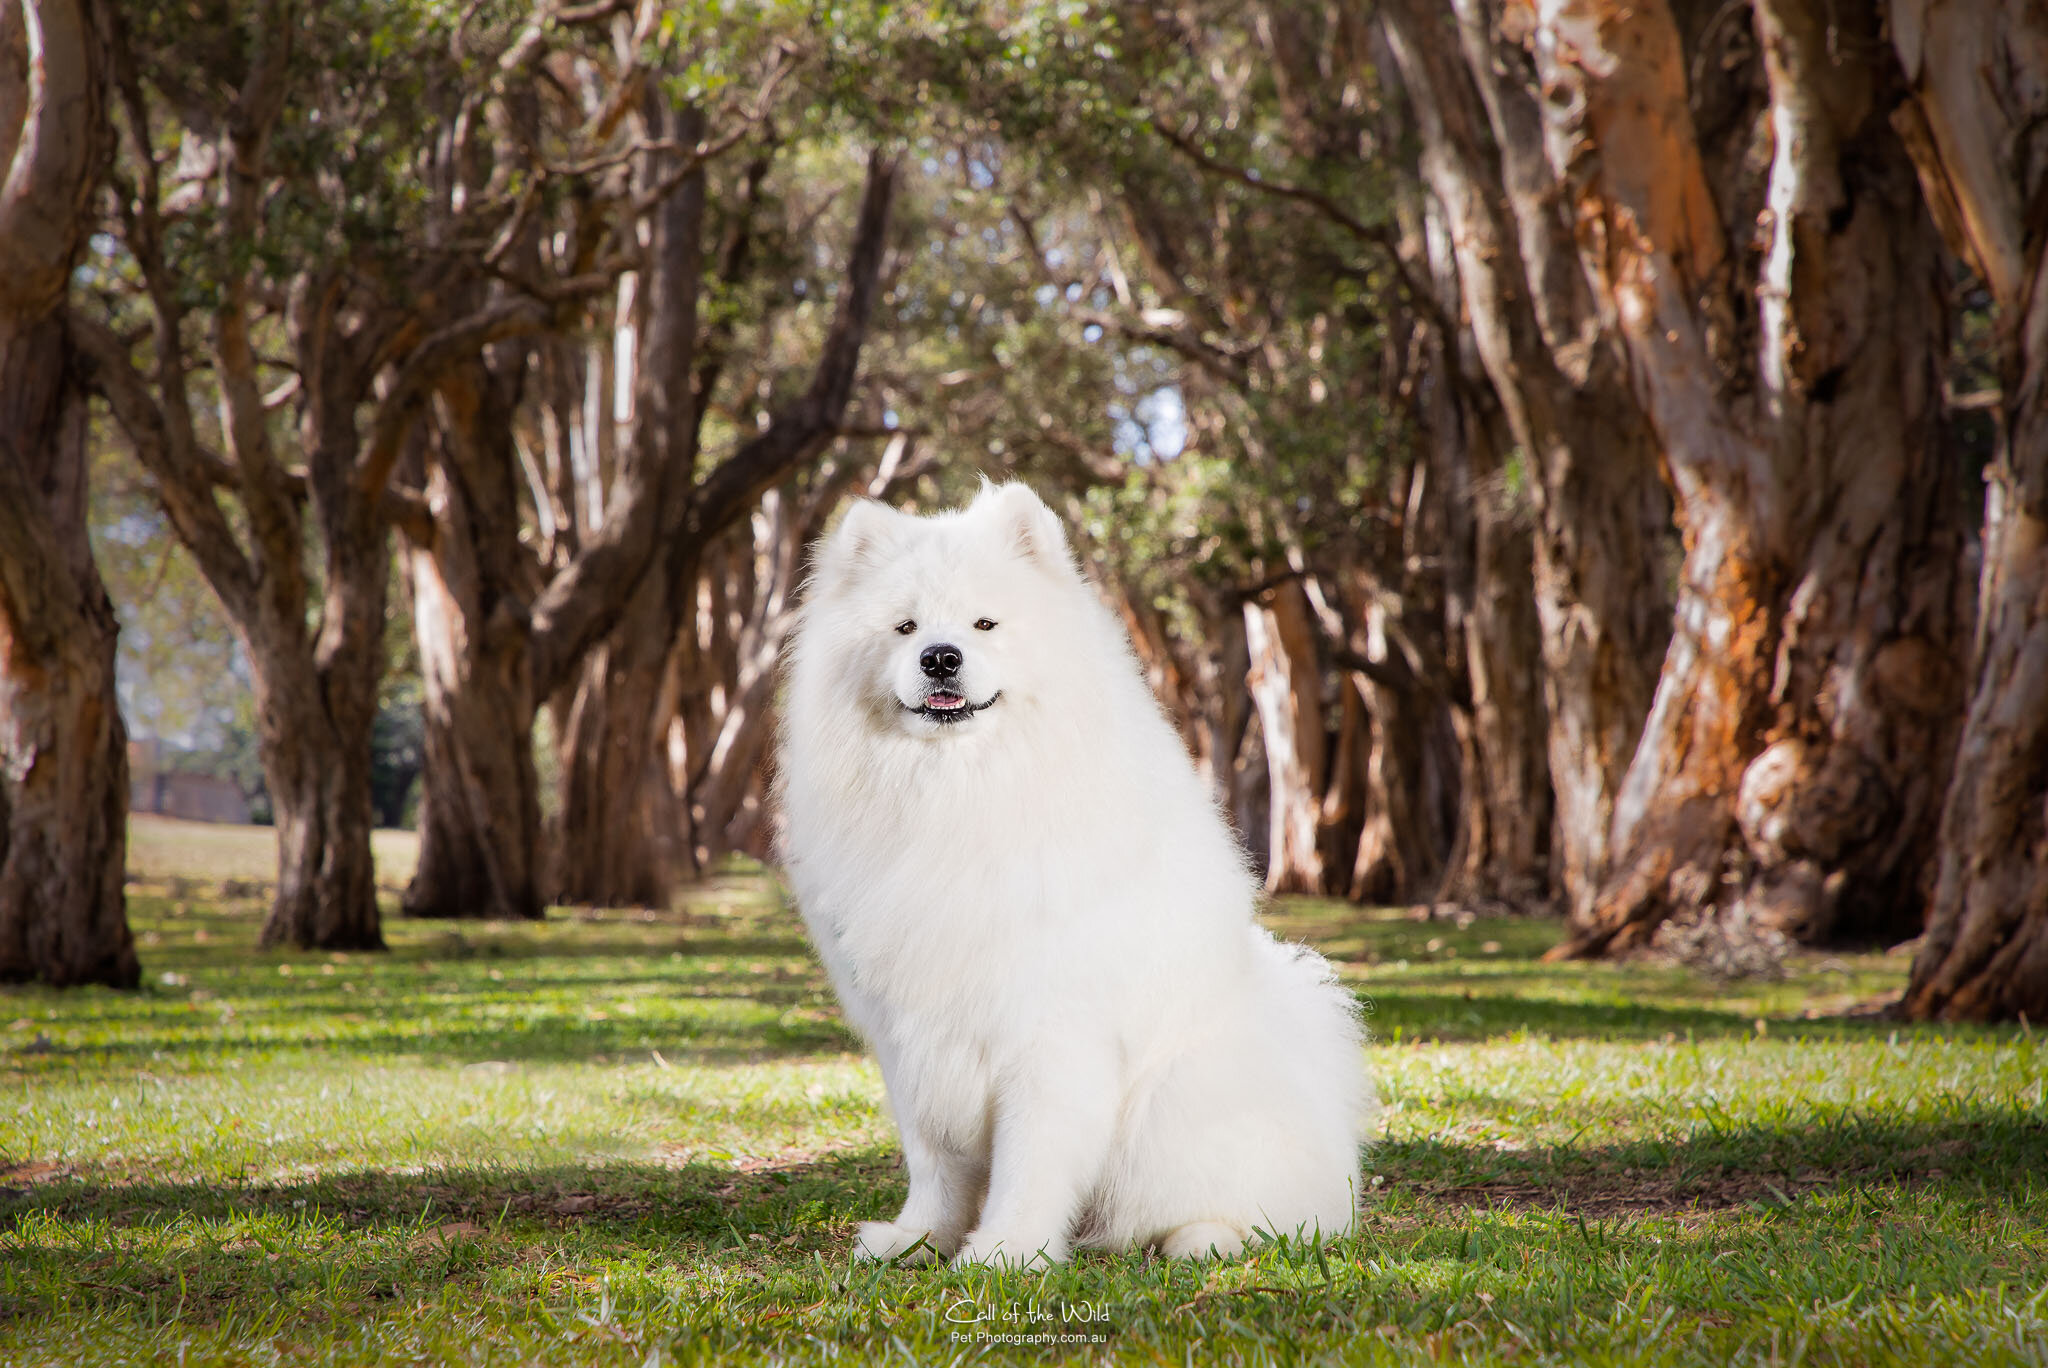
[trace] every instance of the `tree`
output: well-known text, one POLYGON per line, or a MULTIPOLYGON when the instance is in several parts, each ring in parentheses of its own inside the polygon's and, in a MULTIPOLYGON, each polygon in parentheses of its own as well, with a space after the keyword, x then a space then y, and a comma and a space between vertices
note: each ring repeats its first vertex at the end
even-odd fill
MULTIPOLYGON (((1478 336, 1507 329, 1487 367, 1512 419, 1538 441, 1530 399, 1574 400, 1545 382, 1570 358, 1605 376, 1601 422, 1632 412, 1625 441, 1559 428, 1551 450, 1596 481, 1624 466, 1667 473, 1685 546, 1673 637, 1642 736, 1613 795, 1605 875, 1575 898, 1572 953, 1592 954, 1666 940, 1736 957, 1853 928, 1874 935, 1911 926, 1947 763, 1956 684, 1947 668, 1962 615, 1963 502, 1941 422, 1944 299, 1936 242, 1887 111, 1899 87, 1871 9, 1758 3, 1752 27, 1588 0, 1541 12, 1461 0, 1450 20, 1406 0, 1387 9, 1390 38, 1417 106, 1433 189, 1453 220, 1476 226, 1458 260, 1478 336), (1498 160, 1467 130, 1483 106, 1498 160), (1528 282, 1499 279, 1497 265, 1520 255, 1528 282), (1512 238, 1497 207, 1503 197, 1519 219, 1512 238), (1773 131, 1767 165, 1747 154, 1773 131)), ((1606 554, 1583 566, 1580 601, 1625 584, 1628 611, 1641 611, 1645 574, 1606 554)), ((1572 638, 1576 609, 1545 617, 1552 648, 1572 638)), ((1575 819, 1553 747, 1563 825, 1575 819)))
POLYGON ((1327 881, 1320 829, 1329 755, 1322 712, 1322 668, 1312 613, 1300 577, 1288 576, 1267 592, 1246 600, 1243 607, 1249 662, 1246 682, 1260 719, 1268 779, 1269 824, 1266 887, 1269 892, 1323 892, 1327 881))
MULTIPOLYGON (((501 239, 498 271, 544 292, 547 280, 603 278, 605 304, 573 316, 537 345, 499 345, 450 370, 437 381, 432 438, 422 450, 417 516, 400 524, 425 688, 428 764, 420 867, 404 901, 412 915, 538 917, 544 895, 597 903, 658 902, 688 847, 658 744, 674 703, 669 656, 695 613, 698 560, 766 492, 835 439, 885 255, 895 164, 880 152, 868 158, 839 290, 817 290, 811 311, 829 316, 810 389, 781 395, 762 424, 707 423, 734 336, 760 301, 752 265, 776 208, 768 181, 786 144, 813 152, 829 139, 785 137, 775 120, 813 118, 791 73, 817 55, 787 14, 763 10, 742 20, 645 4, 537 22, 517 38, 518 61, 548 77, 533 89, 506 82, 468 93, 461 121, 478 129, 469 178, 509 160, 531 178, 521 215, 501 239), (542 842, 531 733, 540 706, 552 708, 561 791, 552 839, 542 842), (705 463, 707 436, 721 458, 705 463)), ((814 211, 789 250, 798 261, 840 223, 814 211)))
MULTIPOLYGON (((663 898, 679 861, 674 843, 686 828, 658 758, 668 719, 661 695, 671 651, 685 623, 693 619, 699 570, 706 547, 790 471, 815 461, 837 437, 856 379, 864 337, 881 285, 897 171, 894 160, 878 151, 870 156, 838 296, 807 385, 775 408, 757 434, 742 441, 700 480, 672 492, 659 550, 617 614, 607 638, 584 659, 573 683, 562 725, 563 802, 555 877, 562 898, 604 904, 643 904, 663 898)), ((636 428, 652 421, 644 407, 659 381, 709 365, 712 375, 698 378, 695 394, 708 394, 720 357, 685 353, 661 366, 636 365, 636 428)), ((696 451, 697 429, 690 413, 681 413, 675 440, 683 451, 696 451)))
POLYGON ((1668 470, 1686 543, 1675 632, 1649 720, 1615 810, 1612 871, 1565 952, 1586 954, 1644 944, 1672 917, 1703 951, 1732 954, 1841 933, 1894 934, 1916 926, 1961 691, 1954 661, 1969 608, 1961 569, 1967 508, 1940 420, 1946 308, 1938 243, 1889 113, 1902 89, 1874 8, 1766 0, 1753 7, 1754 33, 1727 25, 1704 61, 1689 63, 1674 14, 1657 3, 1624 8, 1588 0, 1549 15, 1531 38, 1549 145, 1587 171, 1568 183, 1586 273, 1609 308, 1668 470), (1768 166, 1753 173, 1741 154, 1759 121, 1774 132, 1768 166), (1692 89, 1688 70, 1720 72, 1728 85, 1692 89))
POLYGON ((373 814, 370 742, 384 660, 390 518, 410 515, 388 483, 418 409, 439 374, 498 338, 545 322, 547 306, 527 297, 498 298, 465 313, 483 246, 512 210, 504 201, 481 201, 455 234, 429 241, 409 178, 426 92, 454 75, 432 69, 432 27, 456 16, 406 10, 269 3, 250 13, 134 12, 144 42, 116 32, 115 59, 127 152, 117 169, 118 238, 132 289, 113 292, 105 321, 75 319, 71 333, 91 362, 91 375, 154 481, 171 524, 219 598, 251 662, 258 740, 279 836, 279 879, 261 943, 358 949, 382 946, 369 837, 373 814), (390 42, 360 43, 362 25, 382 25, 390 42), (295 440, 305 465, 287 466, 279 447, 295 440), (194 411, 206 397, 217 403, 217 425, 194 411))
POLYGON ((1927 928, 1903 1007, 1912 1017, 1949 1019, 2048 1018, 2048 683, 2048 217, 2040 211, 2048 183, 2048 20, 2038 6, 2003 4, 1972 8, 1904 0, 1890 8, 1890 29, 1911 95, 1892 116, 1919 171, 1933 217, 1952 248, 1989 290, 1998 317, 1998 449, 1988 479, 1977 627, 1968 676, 1968 702, 1942 816, 1927 928))
POLYGON ((134 987, 141 973, 125 914, 126 739, 115 686, 116 619, 90 554, 86 496, 86 407, 63 318, 106 153, 107 60, 96 7, 81 0, 29 0, 0 8, 0 299, 0 979, 38 978, 59 986, 87 983, 134 987))
MULTIPOLYGON (((1432 238, 1390 167, 1407 133, 1385 110, 1369 23, 1349 9, 1111 6, 1073 36, 1014 25, 990 53, 957 42, 945 88, 960 91, 963 158, 1025 234, 1014 246, 1069 310, 1075 350, 1121 350, 1118 406, 1156 384, 1187 429, 1163 454, 1120 438, 1115 451, 1041 438, 1027 409, 1022 438, 1042 475, 1084 487, 1108 534, 1092 540, 1102 574, 1161 691, 1276 886, 1389 898, 1505 898, 1527 906, 1550 896, 1552 831, 1542 680, 1523 653, 1537 643, 1525 498, 1508 493, 1525 470, 1478 386, 1421 362, 1470 352, 1425 246, 1432 238), (1260 646, 1257 723, 1248 728, 1239 654, 1248 624, 1260 646), (1279 632, 1268 608, 1306 618, 1306 631, 1279 632), (1035 63, 1021 79, 1009 67, 1020 50, 1035 63)), ((1586 505, 1555 519, 1567 542, 1626 518, 1631 506, 1589 479, 1566 485, 1586 505)), ((1041 432, 1069 430, 1069 369, 1040 349, 1020 369, 1060 375, 1036 400, 1041 432)), ((1600 602, 1661 633, 1661 613, 1633 608, 1634 585, 1599 578, 1600 602)), ((1651 666, 1643 664, 1638 711, 1616 730, 1616 780, 1648 699, 1651 666)), ((1622 473, 1650 498, 1649 538, 1662 536, 1654 468, 1622 473)), ((1573 648, 1590 661, 1628 653, 1581 631, 1573 648)))
MULTIPOLYGON (((1611 862, 1610 832, 1623 778, 1651 701, 1656 665, 1670 627, 1663 551, 1670 506, 1657 485, 1658 447, 1647 416, 1629 384, 1625 358, 1603 336, 1604 310, 1582 273, 1572 228, 1543 144, 1536 87, 1520 49, 1496 43, 1487 14, 1469 0, 1450 10, 1418 0, 1395 0, 1381 10, 1389 45, 1422 149, 1421 169, 1454 250, 1436 273, 1456 280, 1472 341, 1514 443, 1528 462, 1539 521, 1534 540, 1535 595, 1541 627, 1550 779, 1555 796, 1557 877, 1569 909, 1583 916, 1611 862)), ((1469 430, 1485 466, 1485 428, 1469 430)))

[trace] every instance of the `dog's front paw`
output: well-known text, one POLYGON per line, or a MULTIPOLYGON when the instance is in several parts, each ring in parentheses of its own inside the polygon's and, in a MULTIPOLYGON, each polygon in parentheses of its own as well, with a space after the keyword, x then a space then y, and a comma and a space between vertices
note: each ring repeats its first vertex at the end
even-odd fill
POLYGON ((955 1266, 972 1265, 1046 1266, 1064 1262, 1068 1255, 1068 1243, 1062 1238, 1007 1237, 995 1231, 976 1230, 964 1239, 953 1261, 955 1266))
POLYGON ((858 1227, 854 1253, 856 1258, 875 1261, 897 1260, 910 1265, 926 1263, 939 1256, 927 1232, 906 1227, 893 1222, 873 1221, 861 1223, 858 1227))

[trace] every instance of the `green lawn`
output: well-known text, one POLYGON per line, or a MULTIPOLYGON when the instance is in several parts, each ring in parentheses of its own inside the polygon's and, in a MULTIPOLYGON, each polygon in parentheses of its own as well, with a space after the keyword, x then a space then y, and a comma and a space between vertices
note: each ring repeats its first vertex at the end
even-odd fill
MULTIPOLYGON (((902 1192, 878 1077, 846 1029, 772 879, 741 870, 692 891, 674 914, 558 914, 543 926, 391 921, 389 955, 255 954, 268 833, 137 821, 131 906, 149 985, 139 994, 13 990, 0 997, 0 1363, 616 1364, 1114 1359, 1133 1362, 2048 1363, 2048 1048, 2023 1030, 1904 1028, 1850 1012, 1899 986, 1904 962, 1876 956, 1804 959, 1784 981, 1727 987, 1667 968, 1541 964, 1555 926, 1527 921, 1428 922, 1303 900, 1280 908, 1275 923, 1326 948, 1371 1005, 1371 1062, 1389 1106, 1359 1235, 1322 1251, 1287 1246, 1219 1267, 1087 1254, 1051 1274, 912 1271, 849 1264, 851 1222, 890 1213, 902 1192), (982 1335, 1099 1335, 1099 1343, 984 1344, 982 1335)), ((379 847, 393 889, 411 852, 396 836, 379 847)))

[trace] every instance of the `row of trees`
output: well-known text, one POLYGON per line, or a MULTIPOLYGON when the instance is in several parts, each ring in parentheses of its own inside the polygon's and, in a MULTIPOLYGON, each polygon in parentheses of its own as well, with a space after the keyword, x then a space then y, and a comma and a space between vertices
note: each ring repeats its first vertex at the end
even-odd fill
POLYGON ((111 688, 114 618, 87 552, 83 476, 95 440, 129 448, 246 653, 282 862, 265 940, 342 947, 380 942, 368 850, 368 745, 391 613, 411 622, 427 725, 421 861, 409 912, 536 917, 545 901, 650 902, 728 848, 760 849, 776 663, 808 545, 849 493, 941 503, 982 471, 1023 473, 1066 502, 1100 583, 1275 891, 1565 908, 1575 955, 1659 946, 1740 969, 1825 937, 1924 937, 1907 1006, 1918 1015, 1996 1016, 2048 1008, 2048 567, 2042 258, 2048 32, 2025 6, 1489 0, 887 7, 520 3, 300 6, 278 2, 179 9, 21 3, 0 26, 0 127, 19 128, 7 186, 0 398, 7 411, 0 569, 5 737, 0 973, 133 981, 120 907, 120 723, 111 688), (545 803, 533 743, 542 716, 558 791, 545 803))

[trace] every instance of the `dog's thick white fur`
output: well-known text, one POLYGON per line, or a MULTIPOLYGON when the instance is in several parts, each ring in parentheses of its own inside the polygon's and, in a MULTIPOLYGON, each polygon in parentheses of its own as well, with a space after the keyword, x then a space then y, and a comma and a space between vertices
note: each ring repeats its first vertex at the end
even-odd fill
POLYGON ((1312 951, 1279 943, 1253 922, 1254 888, 1235 840, 1145 683, 1124 632, 1075 566, 1058 520, 1027 487, 988 485, 968 509, 919 519, 867 501, 852 507, 820 553, 790 654, 779 772, 784 858, 799 906, 849 1019, 876 1050, 906 1156, 909 1198, 895 1220, 862 1225, 858 1251, 874 1259, 940 1253, 964 1262, 1063 1260, 1072 1246, 1156 1247, 1168 1255, 1230 1254, 1258 1235, 1336 1236, 1354 1223, 1360 1146, 1371 1104, 1354 1001, 1312 951))

